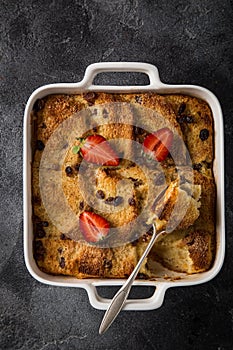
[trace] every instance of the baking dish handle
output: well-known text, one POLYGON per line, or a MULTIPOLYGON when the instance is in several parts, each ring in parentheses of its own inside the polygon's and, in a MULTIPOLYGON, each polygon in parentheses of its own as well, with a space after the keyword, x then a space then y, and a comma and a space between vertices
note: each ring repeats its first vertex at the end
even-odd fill
POLYGON ((109 86, 94 85, 93 82, 95 78, 99 73, 110 72, 135 72, 142 73, 146 74, 149 78, 149 85, 137 86, 110 86, 113 88, 119 88, 122 90, 126 90, 130 89, 133 90, 137 90, 150 87, 153 88, 161 88, 164 84, 160 80, 158 70, 155 66, 147 63, 135 62, 99 62, 101 63, 96 63, 89 65, 86 69, 84 77, 82 84, 84 84, 86 88, 92 90, 92 89, 97 90, 103 90, 107 89, 109 92, 109 86))
MULTIPOLYGON (((148 284, 145 286, 152 286, 156 287, 154 293, 151 297, 144 299, 128 299, 125 304, 123 308, 124 311, 129 310, 140 310, 144 311, 149 310, 153 310, 159 308, 163 303, 164 297, 166 290, 168 287, 162 284, 155 285, 154 282, 152 285, 148 284)), ((88 285, 88 287, 84 287, 87 291, 90 303, 94 308, 101 310, 107 310, 108 307, 111 301, 111 299, 104 298, 99 295, 96 287, 93 283, 88 285)), ((102 282, 100 286, 103 286, 102 282)))

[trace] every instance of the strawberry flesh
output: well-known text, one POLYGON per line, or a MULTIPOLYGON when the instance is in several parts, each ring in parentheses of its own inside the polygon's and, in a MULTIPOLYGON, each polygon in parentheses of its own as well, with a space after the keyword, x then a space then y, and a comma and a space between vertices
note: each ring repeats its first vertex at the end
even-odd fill
POLYGON ((86 241, 92 243, 96 243, 102 240, 107 236, 109 232, 110 226, 107 220, 101 216, 93 212, 85 211, 80 214, 79 219, 79 226, 83 236, 86 241))
POLYGON ((82 141, 82 146, 81 144, 80 150, 82 157, 88 162, 100 165, 113 166, 118 166, 119 164, 119 158, 108 142, 103 136, 96 134, 95 135, 91 135, 87 137, 85 141, 82 141))
POLYGON ((148 154, 154 159, 160 162, 164 161, 167 157, 171 148, 173 140, 173 135, 172 131, 168 128, 162 128, 157 131, 146 136, 143 143, 144 152, 148 154))

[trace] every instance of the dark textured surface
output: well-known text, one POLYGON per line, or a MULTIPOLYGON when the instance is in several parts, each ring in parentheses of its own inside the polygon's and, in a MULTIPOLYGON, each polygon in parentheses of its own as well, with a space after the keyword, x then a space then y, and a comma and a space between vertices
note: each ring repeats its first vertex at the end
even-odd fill
MULTIPOLYGON (((222 349, 233 349, 233 266, 232 262, 233 234, 232 180, 233 176, 232 154, 233 142, 233 101, 232 97, 233 85, 233 6, 231 1, 192 0, 171 2, 126 0, 64 1, 0 0, 0 27, 1 32, 0 55, 0 132, 1 176, 0 274, 1 278, 0 299, 1 327, 0 349, 70 349, 222 349), (163 306, 158 310, 146 312, 122 312, 106 335, 100 337, 97 330, 104 312, 91 308, 85 290, 51 287, 41 284, 30 277, 24 264, 22 246, 22 136, 23 112, 27 99, 34 89, 47 83, 60 82, 73 82, 81 80, 86 66, 97 61, 125 61, 147 61, 158 66, 162 80, 171 83, 186 83, 202 85, 213 91, 221 102, 224 111, 226 146, 226 196, 227 250, 225 263, 219 275, 209 283, 195 287, 171 289, 167 291, 163 306)), ((110 81, 108 77, 103 76, 105 83, 110 81)))

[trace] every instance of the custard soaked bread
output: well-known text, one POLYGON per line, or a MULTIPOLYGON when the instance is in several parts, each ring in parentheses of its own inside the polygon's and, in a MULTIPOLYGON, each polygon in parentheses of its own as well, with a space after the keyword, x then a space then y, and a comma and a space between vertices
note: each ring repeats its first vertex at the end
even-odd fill
MULTIPOLYGON (((215 252, 215 184, 212 171, 213 153, 213 120, 208 104, 194 97, 179 95, 158 95, 153 93, 135 94, 111 94, 90 92, 85 94, 75 95, 50 95, 36 102, 32 115, 33 136, 32 191, 34 237, 34 257, 40 269, 48 273, 75 276, 79 278, 95 277, 110 278, 125 278, 131 273, 149 241, 151 234, 151 224, 155 222, 157 229, 165 228, 171 231, 156 243, 140 271, 142 278, 151 278, 156 271, 149 271, 147 260, 156 260, 171 270, 189 273, 203 272, 209 269, 213 261, 215 252), (72 213, 77 227, 72 234, 58 226, 54 217, 61 195, 67 207, 72 213), (55 152, 61 129, 63 139, 59 150, 55 152), (46 162, 47 150, 51 150, 51 159, 46 162), (46 200, 53 204, 53 212, 46 204, 46 200), (43 179, 47 179, 49 174, 48 184, 43 184, 43 179)), ((64 210, 64 221, 67 216, 64 210)))
MULTIPOLYGON (((177 229, 157 242, 153 248, 152 255, 150 255, 172 270, 191 273, 204 271, 210 266, 213 259, 215 248, 215 185, 213 179, 195 170, 194 171, 194 185, 198 185, 197 189, 201 188, 199 216, 190 226, 185 229, 181 228, 177 229)), ((185 174, 188 178, 189 173, 185 168, 185 174)))

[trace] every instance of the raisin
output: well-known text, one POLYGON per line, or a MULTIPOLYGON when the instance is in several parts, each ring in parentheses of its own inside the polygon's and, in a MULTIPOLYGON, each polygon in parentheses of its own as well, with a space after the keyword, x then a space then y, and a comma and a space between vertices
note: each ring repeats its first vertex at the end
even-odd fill
POLYGON ((93 105, 96 98, 96 94, 93 92, 88 92, 84 94, 83 95, 84 99, 86 99, 86 102, 87 100, 89 106, 93 105))
POLYGON ((146 234, 144 234, 141 239, 143 243, 144 242, 147 242, 148 240, 148 235, 146 234))
POLYGON ((97 115, 97 111, 96 107, 93 111, 92 109, 92 115, 97 115))
POLYGON ((186 122, 185 121, 185 116, 181 116, 176 118, 179 124, 186 122))
POLYGON ((98 127, 96 126, 94 127, 93 128, 93 132, 95 132, 96 133, 98 129, 98 127))
POLYGON ((43 250, 44 248, 42 242, 39 240, 34 242, 34 247, 36 251, 43 250))
POLYGON ((61 256, 59 264, 62 269, 65 267, 65 259, 66 258, 62 257, 61 256))
POLYGON ((136 204, 136 202, 134 198, 132 197, 128 199, 128 202, 130 206, 135 206, 136 204))
POLYGON ((48 227, 49 225, 48 221, 40 221, 40 220, 38 217, 36 220, 36 226, 39 227, 48 227))
POLYGON ((44 259, 44 254, 42 254, 34 252, 34 254, 33 255, 35 260, 38 261, 43 261, 44 259))
POLYGON ((44 238, 46 234, 46 232, 42 229, 44 228, 38 227, 36 230, 36 237, 39 238, 44 238))
POLYGON ((212 165, 210 162, 206 162, 205 160, 205 165, 207 169, 211 169, 212 165))
POLYGON ((186 108, 186 104, 183 102, 182 102, 178 110, 178 115, 180 115, 184 112, 186 108))
POLYGON ((194 123, 194 118, 190 115, 183 115, 177 118, 178 123, 183 124, 181 123, 185 123, 189 124, 194 123))
POLYGON ((65 240, 66 238, 65 234, 63 232, 60 236, 61 241, 62 240, 65 240))
POLYGON ((43 227, 48 227, 49 225, 50 224, 46 221, 42 221, 41 224, 43 227))
POLYGON ((190 124, 193 123, 194 123, 194 118, 192 116, 188 115, 186 117, 186 123, 190 124))
POLYGON ((43 151, 45 147, 44 143, 40 140, 37 140, 36 145, 37 150, 42 151, 43 151))
POLYGON ((42 123, 41 127, 42 129, 46 129, 47 127, 45 123, 42 123))
POLYGON ((136 135, 141 135, 145 132, 144 131, 142 128, 135 126, 134 131, 136 135))
POLYGON ((79 208, 81 210, 85 209, 84 208, 84 201, 82 201, 81 203, 80 201, 79 208))
POLYGON ((137 95, 136 97, 135 95, 135 101, 140 104, 142 103, 142 97, 137 95))
POLYGON ((143 181, 142 180, 138 180, 134 183, 135 187, 137 187, 143 184, 143 181))
POLYGON ((96 197, 100 199, 104 199, 105 197, 105 195, 103 191, 102 190, 98 190, 96 193, 96 197))
POLYGON ((42 110, 45 104, 44 100, 42 99, 38 99, 34 104, 33 109, 38 112, 38 111, 42 110))
POLYGON ((153 235, 154 230, 153 229, 153 225, 147 232, 148 235, 151 236, 153 235))
POLYGON ((57 249, 60 254, 61 254, 63 250, 62 247, 60 247, 57 249))
POLYGON ((194 239, 189 242, 187 242, 187 245, 190 246, 194 244, 194 239))
POLYGON ((65 170, 65 171, 68 176, 72 174, 73 172, 73 171, 72 167, 68 166, 67 166, 65 170))
POLYGON ((84 93, 84 98, 87 100, 91 100, 95 98, 96 98, 96 96, 95 92, 86 92, 88 93, 84 93))
POLYGON ((115 198, 113 197, 108 197, 105 201, 106 205, 107 204, 113 205, 114 203, 115 198))
POLYGON ((115 196, 117 197, 108 197, 105 201, 106 204, 117 206, 121 204, 123 201, 123 197, 119 196, 115 196))
POLYGON ((202 141, 203 141, 207 140, 209 136, 209 132, 208 129, 202 129, 200 132, 199 136, 202 141))
POLYGON ((111 175, 111 170, 108 168, 104 168, 106 169, 103 169, 106 175, 111 175))
POLYGON ((137 182, 138 180, 134 178, 130 177, 129 178, 130 180, 134 182, 137 182))
POLYGON ((114 199, 114 206, 118 206, 118 205, 122 204, 123 200, 123 197, 119 196, 116 196, 114 199))
POLYGON ((44 254, 45 256, 46 251, 41 241, 34 241, 34 258, 37 260, 43 260, 44 258, 44 254))
POLYGON ((41 202, 41 198, 38 196, 33 196, 33 201, 35 204, 39 204, 40 206, 41 202))
POLYGON ((107 118, 109 113, 108 112, 104 107, 103 114, 103 118, 107 118))
POLYGON ((202 164, 200 163, 195 163, 197 164, 193 164, 193 166, 192 166, 194 170, 200 171, 202 167, 202 164))
POLYGON ((104 260, 103 264, 105 268, 110 269, 112 268, 112 261, 108 259, 104 259, 104 260))

